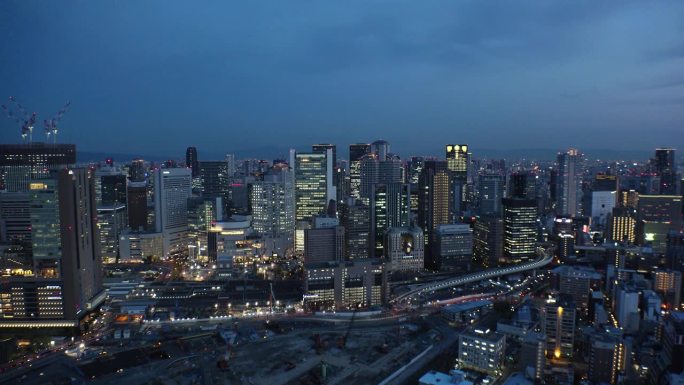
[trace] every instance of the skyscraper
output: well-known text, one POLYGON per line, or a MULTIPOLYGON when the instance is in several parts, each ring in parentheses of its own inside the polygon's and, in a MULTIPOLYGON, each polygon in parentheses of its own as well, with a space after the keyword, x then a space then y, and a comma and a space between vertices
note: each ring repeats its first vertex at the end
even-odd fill
POLYGON ((438 225, 450 223, 449 206, 449 172, 447 166, 447 162, 431 160, 425 162, 424 168, 421 172, 419 180, 419 186, 418 225, 425 231, 426 246, 425 250, 426 252, 425 259, 426 267, 438 270, 441 266, 437 256, 434 256, 431 250, 435 240, 435 231, 438 225))
POLYGON ((2 178, 2 188, 10 192, 29 191, 29 183, 33 180, 46 178, 50 176, 50 171, 68 166, 73 166, 76 162, 76 149, 74 144, 58 144, 30 143, 28 144, 6 144, 0 145, 0 175, 2 178))
POLYGON ((353 198, 360 198, 361 182, 361 161, 364 156, 370 152, 370 144, 361 143, 359 144, 351 144, 349 147, 350 189, 350 196, 353 198))
POLYGON ((503 237, 504 228, 502 219, 498 217, 480 217, 476 222, 473 229, 473 256, 474 262, 479 263, 487 267, 494 267, 498 265, 499 260, 503 258, 503 237))
POLYGON ((275 238, 281 238, 294 239, 295 221, 295 198, 293 181, 291 172, 285 169, 278 169, 274 168, 265 175, 263 181, 257 181, 253 183, 250 197, 251 201, 254 229, 258 234, 275 238))
POLYGON ((504 179, 502 175, 494 174, 483 174, 479 176, 479 188, 478 195, 479 201, 478 210, 480 215, 495 216, 500 216, 502 212, 502 200, 504 197, 504 179))
POLYGON ((63 169, 45 178, 29 182, 31 228, 33 243, 33 267, 28 271, 24 271, 18 276, 11 276, 0 284, 3 316, 0 320, 2 328, 27 328, 31 327, 75 329, 86 314, 96 308, 105 297, 102 285, 102 273, 99 232, 95 223, 95 193, 92 177, 88 169, 63 169))
POLYGON ((347 260, 365 259, 369 258, 371 246, 370 242, 371 232, 371 214, 370 207, 359 200, 352 199, 348 203, 341 206, 340 215, 340 222, 345 230, 345 255, 347 260))
POLYGON ((566 152, 558 154, 558 171, 556 191, 556 214, 560 215, 581 216, 583 165, 583 154, 576 149, 572 148, 566 152))
POLYGON ((660 148, 655 150, 655 167, 657 175, 660 177, 660 194, 667 195, 675 195, 677 192, 677 184, 678 180, 677 175, 677 168, 675 162, 675 150, 671 148, 660 148))
POLYGON ((148 187, 146 181, 131 181, 127 187, 127 209, 128 225, 133 231, 144 230, 147 226, 148 207, 147 204, 147 195, 148 187))
POLYGON ((328 149, 325 154, 315 153, 296 153, 294 161, 295 165, 294 169, 296 213, 295 220, 311 220, 313 216, 319 215, 326 212, 330 200, 336 199, 332 178, 333 177, 332 150, 328 149))
POLYGON ((449 202, 450 221, 453 221, 460 217, 462 211, 466 210, 466 203, 468 199, 468 171, 470 163, 470 155, 468 152, 468 145, 463 144, 459 145, 446 145, 446 155, 447 165, 449 172, 449 202))
POLYGON ((186 167, 189 167, 192 171, 192 179, 199 177, 200 174, 198 156, 196 147, 188 147, 186 150, 186 167))
POLYGON ((172 168, 170 169, 159 169, 155 171, 155 192, 154 196, 155 206, 155 227, 157 232, 163 233, 164 239, 164 258, 174 258, 187 256, 188 234, 187 201, 191 194, 191 170, 186 168, 172 168))
POLYGON ((651 243, 652 247, 657 251, 664 252, 667 240, 667 234, 671 231, 682 231, 682 196, 676 195, 640 195, 638 200, 637 209, 637 237, 641 244, 651 243))
POLYGON ((388 228, 399 227, 406 227, 409 225, 410 209, 410 204, 409 200, 410 196, 409 185, 401 183, 391 183, 387 184, 378 184, 374 185, 374 192, 371 202, 371 223, 373 224, 371 236, 371 242, 375 248, 375 258, 383 255, 385 237, 384 234, 388 228))
POLYGON ((525 199, 507 198, 503 200, 503 228, 504 232, 503 245, 503 253, 508 263, 517 263, 531 260, 535 258, 535 249, 537 233, 537 208, 535 200, 525 199))

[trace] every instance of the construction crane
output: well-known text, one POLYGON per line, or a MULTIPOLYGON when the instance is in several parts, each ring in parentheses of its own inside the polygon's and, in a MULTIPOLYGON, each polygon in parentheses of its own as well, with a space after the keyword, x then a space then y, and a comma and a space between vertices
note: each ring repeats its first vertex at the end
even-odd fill
POLYGON ((13 120, 17 123, 21 125, 21 137, 24 142, 28 141, 30 143, 32 140, 32 133, 36 122, 37 116, 35 112, 29 114, 23 106, 17 101, 15 97, 11 96, 9 98, 10 104, 15 106, 16 111, 5 105, 1 106, 7 117, 13 120))
POLYGON ((56 143, 57 141, 57 137, 58 129, 57 125, 58 123, 66 112, 70 106, 71 102, 67 101, 66 103, 57 113, 52 119, 44 120, 44 127, 47 138, 47 142, 51 141, 50 140, 50 135, 52 135, 53 142, 56 143))

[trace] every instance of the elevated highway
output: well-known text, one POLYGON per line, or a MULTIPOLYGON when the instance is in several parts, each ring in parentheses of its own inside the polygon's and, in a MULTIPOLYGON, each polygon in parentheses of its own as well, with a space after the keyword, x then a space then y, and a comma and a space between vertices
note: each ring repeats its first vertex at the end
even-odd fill
POLYGON ((500 268, 490 269, 457 277, 424 284, 394 298, 391 302, 396 303, 408 300, 418 295, 438 290, 442 290, 457 286, 484 280, 537 269, 545 266, 551 263, 553 259, 552 253, 540 247, 537 251, 538 258, 533 261, 512 266, 500 268))

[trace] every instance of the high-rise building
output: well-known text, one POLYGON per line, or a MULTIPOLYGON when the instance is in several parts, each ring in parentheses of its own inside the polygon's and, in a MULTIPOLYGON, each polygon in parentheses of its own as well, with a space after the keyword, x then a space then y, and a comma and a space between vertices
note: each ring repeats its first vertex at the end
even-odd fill
POLYGON ((332 150, 328 149, 325 154, 315 153, 296 153, 294 161, 295 165, 294 169, 296 213, 296 220, 310 220, 315 216, 325 213, 330 201, 336 199, 332 178, 333 177, 332 150))
POLYGON ((221 214, 217 213, 223 205, 221 198, 215 198, 197 197, 195 196, 188 199, 188 234, 189 256, 191 260, 196 260, 204 257, 208 257, 208 234, 211 224, 217 221, 221 214))
POLYGON ((368 259, 370 255, 371 212, 369 206, 365 204, 360 200, 352 198, 350 202, 341 206, 340 215, 340 222, 345 230, 345 255, 347 260, 368 259))
POLYGON ((186 150, 186 161, 185 165, 192 170, 192 179, 200 177, 199 163, 197 151, 196 147, 188 147, 186 150))
POLYGON ((318 263, 305 265, 305 287, 304 306, 312 310, 341 309, 357 309, 361 307, 379 306, 386 303, 388 294, 387 272, 383 263, 377 259, 366 259, 357 261, 318 263))
POLYGON ((447 225, 437 225, 435 241, 433 245, 433 258, 438 258, 442 271, 457 270, 461 270, 465 271, 470 270, 473 258, 473 229, 467 224, 451 224, 447 225))
POLYGON ((312 145, 312 152, 315 153, 326 154, 328 149, 332 151, 332 164, 333 168, 335 168, 337 164, 336 145, 332 144, 316 144, 312 145))
POLYGON ((627 207, 615 207, 612 211, 609 223, 607 238, 609 241, 620 242, 627 242, 631 244, 634 244, 636 240, 636 225, 637 221, 636 217, 637 212, 635 209, 627 207))
POLYGON ((526 372, 533 371, 533 377, 538 380, 543 379, 546 360, 545 354, 546 344, 546 337, 541 333, 530 331, 523 337, 520 350, 519 367, 521 371, 526 372))
POLYGON ((388 159, 390 152, 390 145, 388 141, 382 140, 377 140, 372 143, 370 147, 371 152, 375 154, 377 159, 381 161, 388 159))
POLYGON ((337 262, 344 261, 345 256, 344 247, 345 243, 344 236, 344 228, 338 225, 337 219, 318 227, 304 230, 304 264, 314 263, 337 262))
POLYGON ((6 144, 0 145, 0 166, 1 188, 9 192, 29 191, 29 184, 32 180, 48 178, 51 170, 73 166, 76 162, 76 149, 74 144, 58 144, 31 143, 27 144, 6 144))
POLYGON ((8 278, 0 284, 2 315, 0 319, 0 327, 22 329, 35 328, 77 329, 83 317, 98 306, 104 299, 99 233, 95 221, 95 191, 92 176, 88 169, 63 169, 45 178, 29 182, 30 212, 33 247, 33 267, 8 278))
POLYGON ((465 210, 468 197, 468 171, 470 163, 470 156, 467 145, 463 144, 459 145, 446 145, 446 152, 447 167, 449 172, 449 213, 450 221, 454 221, 461 216, 461 212, 465 210))
POLYGON ((350 183, 350 196, 353 198, 360 198, 361 187, 361 164, 362 158, 370 152, 370 144, 360 143, 362 144, 351 144, 349 147, 349 167, 350 171, 349 175, 350 183))
POLYGON ((576 306, 586 311, 589 305, 589 296, 592 289, 599 289, 603 276, 592 268, 581 266, 560 265, 551 271, 551 287, 560 293, 571 296, 576 306))
POLYGON ((251 201, 253 220, 253 227, 258 234, 275 238, 281 238, 294 239, 295 221, 295 197, 293 180, 291 172, 285 169, 274 168, 265 175, 263 181, 257 181, 252 184, 251 197, 251 201))
POLYGON ((662 295, 664 299, 668 309, 679 309, 681 305, 682 277, 682 272, 677 270, 665 269, 660 269, 653 272, 653 289, 662 295))
POLYGON ((107 205, 111 205, 126 204, 126 193, 127 179, 125 174, 121 173, 111 173, 103 175, 96 172, 96 176, 99 180, 99 185, 100 189, 99 194, 100 199, 97 200, 98 204, 107 205))
POLYGON ((508 197, 513 198, 533 199, 535 197, 534 193, 535 187, 533 175, 528 172, 517 172, 510 175, 509 189, 508 193, 508 197))
POLYGON ((418 225, 425 231, 426 247, 425 263, 427 267, 434 269, 440 269, 439 260, 432 255, 431 249, 435 239, 435 231, 438 225, 450 223, 449 208, 449 174, 447 166, 447 162, 430 160, 425 162, 424 168, 421 172, 419 180, 419 186, 418 225))
POLYGON ((220 197, 227 201, 230 184, 230 179, 228 173, 228 163, 225 161, 199 161, 198 164, 198 171, 197 171, 200 182, 202 195, 206 197, 220 197))
POLYGON ((421 228, 413 227, 390 227, 385 234, 384 250, 385 260, 388 262, 388 271, 419 271, 423 269, 424 265, 424 235, 421 228))
POLYGON ((618 323, 619 327, 629 333, 637 331, 639 327, 639 308, 640 292, 638 288, 628 285, 620 281, 616 289, 615 300, 615 317, 618 323))
POLYGON ((505 181, 503 175, 493 174, 481 174, 479 177, 479 184, 478 199, 479 203, 478 208, 479 215, 494 216, 500 216, 502 212, 502 200, 504 197, 504 185, 505 181))
POLYGON ((148 197, 147 198, 148 187, 146 181, 132 181, 128 184, 127 191, 127 211, 128 225, 131 229, 136 231, 143 230, 147 227, 148 209, 147 201, 148 197))
POLYGON ((409 225, 410 211, 410 192, 408 184, 396 183, 390 183, 386 184, 375 184, 373 187, 374 192, 371 198, 370 206, 371 208, 371 223, 373 224, 371 230, 371 243, 375 249, 375 257, 381 257, 384 249, 385 232, 388 228, 397 227, 406 227, 409 225))
POLYGON ((104 205, 97 207, 97 226, 99 230, 100 238, 100 244, 102 259, 104 262, 113 263, 117 261, 119 257, 119 240, 123 232, 127 225, 126 212, 126 205, 120 203, 116 204, 104 205))
POLYGON ((660 252, 664 252, 666 247, 667 235, 670 231, 682 231, 682 196, 676 195, 639 195, 637 214, 638 218, 637 225, 637 239, 642 244, 650 243, 654 249, 660 252))
POLYGON ((155 191, 154 195, 155 207, 155 230, 164 234, 164 258, 174 258, 187 256, 188 250, 188 230, 187 201, 191 194, 192 181, 191 176, 191 170, 186 168, 173 168, 169 169, 159 169, 155 171, 155 191))
POLYGON ((583 154, 576 149, 571 148, 567 152, 558 154, 558 173, 556 191, 556 213, 560 215, 581 216, 583 165, 583 154))
POLYGON ((621 337, 604 332, 602 333, 594 333, 591 337, 588 367, 588 380, 596 384, 607 384, 616 385, 620 383, 620 376, 625 369, 626 353, 626 347, 621 337))
POLYGON ((129 170, 129 176, 130 180, 138 182, 143 181, 147 179, 147 171, 145 165, 145 161, 142 159, 134 159, 131 163, 129 170))
POLYGON ((480 217, 475 223, 473 227, 473 259, 475 263, 478 263, 486 267, 494 267, 498 265, 499 261, 503 259, 503 242, 504 232, 503 219, 496 217, 480 217))
POLYGON ((28 192, 0 192, 0 228, 1 242, 7 244, 21 246, 23 255, 27 256, 31 256, 32 246, 30 207, 30 201, 28 192))
POLYGON ((508 263, 517 263, 534 259, 536 255, 535 253, 537 236, 537 207, 536 200, 509 198, 503 199, 503 225, 504 229, 503 246, 503 255, 508 263))
POLYGON ((678 181, 677 174, 677 168, 675 162, 675 150, 671 148, 660 148, 655 150, 655 167, 657 175, 660 177, 660 185, 659 192, 663 195, 673 195, 677 194, 677 186, 678 181))
POLYGON ((576 307, 570 296, 564 295, 560 295, 555 299, 551 299, 547 300, 542 309, 542 328, 543 332, 546 336, 546 353, 548 357, 559 358, 569 358, 573 357, 573 352, 575 333, 576 307))

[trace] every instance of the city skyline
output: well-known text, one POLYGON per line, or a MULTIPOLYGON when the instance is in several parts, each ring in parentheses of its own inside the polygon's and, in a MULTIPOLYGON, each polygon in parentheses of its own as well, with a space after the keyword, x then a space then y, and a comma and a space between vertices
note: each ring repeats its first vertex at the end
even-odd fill
MULTIPOLYGON (((561 150, 570 145, 586 151, 615 147, 628 151, 665 146, 683 148, 681 139, 683 59, 682 4, 676 2, 652 4, 506 4, 456 3, 424 7, 404 2, 388 8, 381 3, 370 3, 347 8, 339 4, 290 4, 230 5, 207 2, 203 8, 189 8, 176 3, 115 4, 41 4, 30 2, 3 2, 1 9, 8 41, 0 50, 5 59, 0 74, 7 96, 13 95, 41 120, 52 116, 67 99, 73 103, 62 121, 58 141, 94 151, 116 150, 159 156, 181 153, 190 141, 204 153, 234 153, 238 149, 261 157, 287 153, 280 145, 285 139, 298 149, 317 142, 331 142, 340 146, 366 139, 385 138, 401 155, 440 155, 441 139, 467 142, 474 148, 502 151, 512 148, 561 150), (417 132, 430 134, 416 142, 417 132), (259 132, 258 142, 250 134, 259 132)), ((20 142, 19 127, 10 119, 1 119, 2 142, 20 142)), ((34 130, 34 140, 44 140, 41 126, 34 130)))

